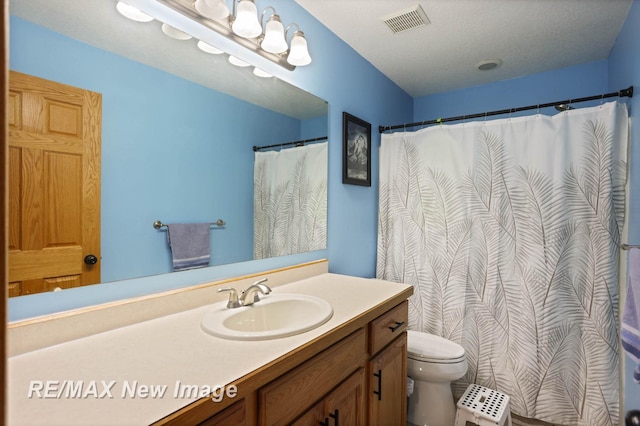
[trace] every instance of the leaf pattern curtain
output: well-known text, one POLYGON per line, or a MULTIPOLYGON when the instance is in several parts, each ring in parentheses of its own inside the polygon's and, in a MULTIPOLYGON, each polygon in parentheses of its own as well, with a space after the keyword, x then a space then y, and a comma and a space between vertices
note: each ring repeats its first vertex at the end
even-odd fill
POLYGON ((380 190, 377 277, 414 285, 414 294, 410 300, 410 328, 439 335, 459 343, 465 348, 469 367, 466 376, 452 386, 459 397, 472 382, 509 394, 513 413, 562 425, 618 425, 619 412, 618 382, 619 344, 618 305, 619 247, 624 217, 628 116, 625 105, 614 102, 595 107, 572 110, 550 117, 540 115, 433 127, 413 132, 383 134, 380 158, 380 190))
POLYGON ((326 248, 328 143, 324 142, 311 145, 286 149, 278 151, 256 152, 254 166, 254 258, 259 259, 298 253, 326 248))

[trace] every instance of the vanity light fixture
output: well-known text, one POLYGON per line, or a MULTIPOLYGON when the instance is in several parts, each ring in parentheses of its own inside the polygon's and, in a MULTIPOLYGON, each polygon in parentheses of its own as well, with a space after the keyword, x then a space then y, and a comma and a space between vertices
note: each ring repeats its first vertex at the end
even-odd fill
POLYGON ((168 24, 164 23, 162 25, 162 31, 168 36, 174 39, 179 40, 188 40, 192 38, 192 36, 168 24))
POLYGON ((207 43, 200 40, 197 44, 197 47, 201 50, 207 53, 212 54, 216 54, 216 55, 225 53, 224 52, 224 51, 217 48, 207 43))
POLYGON ((151 22, 154 18, 139 10, 139 9, 121 1, 118 1, 116 5, 118 12, 129 19, 133 20, 137 22, 151 22))
POLYGON ((303 66, 307 65, 311 62, 311 58, 308 51, 307 42, 303 32, 299 30, 298 24, 292 24, 287 28, 287 32, 291 25, 295 25, 298 29, 294 32, 291 41, 291 46, 287 60, 291 64, 295 66, 303 66))
MULTIPOLYGON (((311 60, 305 35, 296 23, 289 24, 285 30, 281 18, 272 6, 266 7, 259 16, 254 0, 231 0, 233 8, 231 14, 226 0, 155 0, 183 15, 198 24, 248 49, 288 70, 293 70, 298 66, 304 66, 310 64, 311 60), (293 32, 289 42, 288 37, 292 28, 293 32)), ((174 39, 185 40, 192 39, 192 35, 164 23, 162 27, 163 32, 174 39)), ((205 52, 215 54, 221 53, 219 49, 199 40, 198 47, 205 52)), ((133 9, 128 4, 118 1, 118 10, 133 9)), ((139 11, 143 15, 152 20, 159 16, 151 16, 139 11)))
POLYGON ((264 78, 268 78, 273 77, 273 74, 268 73, 259 68, 255 67, 254 68, 252 73, 258 77, 264 78))
POLYGON ((254 38, 262 34, 262 27, 258 19, 257 13, 257 8, 253 0, 234 0, 234 14, 231 26, 234 33, 239 36, 245 38, 254 38))
POLYGON ((250 66, 250 64, 234 56, 230 55, 228 58, 228 61, 232 64, 239 67, 246 67, 250 66))
POLYGON ((268 9, 272 9, 274 13, 269 16, 265 29, 264 37, 260 45, 267 52, 278 54, 286 52, 288 48, 288 45, 286 41, 284 28, 279 15, 277 15, 275 9, 270 6, 262 12, 262 19, 263 19, 268 9))
POLYGON ((230 12, 225 0, 196 0, 194 4, 195 9, 202 15, 208 18, 220 20, 228 18, 230 12))

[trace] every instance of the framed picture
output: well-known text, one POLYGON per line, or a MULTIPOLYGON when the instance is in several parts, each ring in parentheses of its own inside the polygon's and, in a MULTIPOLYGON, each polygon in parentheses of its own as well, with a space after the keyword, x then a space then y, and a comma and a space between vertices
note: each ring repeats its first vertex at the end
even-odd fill
POLYGON ((343 183, 364 186, 371 186, 371 124, 343 111, 343 183))

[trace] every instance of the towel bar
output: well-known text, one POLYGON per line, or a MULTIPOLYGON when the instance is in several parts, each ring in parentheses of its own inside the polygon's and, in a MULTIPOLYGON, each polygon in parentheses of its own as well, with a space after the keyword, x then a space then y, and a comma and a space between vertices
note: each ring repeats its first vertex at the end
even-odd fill
POLYGON ((628 250, 632 248, 640 248, 640 245, 633 245, 625 244, 621 244, 620 247, 623 250, 628 250))
MULTIPOLYGON (((157 220, 153 222, 153 227, 156 229, 160 229, 163 227, 169 226, 168 225, 163 223, 159 220, 157 220)), ((211 226, 223 227, 226 223, 223 219, 219 219, 215 222, 210 223, 211 226)))

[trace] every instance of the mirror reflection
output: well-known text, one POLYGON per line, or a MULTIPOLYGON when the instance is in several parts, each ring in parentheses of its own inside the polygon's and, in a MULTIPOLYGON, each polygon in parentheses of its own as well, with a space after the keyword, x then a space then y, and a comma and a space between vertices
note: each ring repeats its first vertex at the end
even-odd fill
MULTIPOLYGON (((210 232, 211 266, 254 260, 254 173, 256 154, 253 147, 320 137, 327 135, 327 102, 277 79, 256 77, 250 69, 233 67, 224 57, 204 53, 196 47, 197 40, 181 41, 165 37, 157 21, 143 24, 129 22, 116 12, 114 1, 73 2, 58 0, 20 0, 10 2, 10 69, 26 74, 101 94, 100 248, 98 258, 101 282, 167 273, 173 270, 166 228, 156 229, 152 225, 157 219, 164 223, 225 222, 223 227, 212 226, 210 232)), ((288 253, 324 248, 326 244, 319 234, 313 246, 296 242, 289 244, 288 253)), ((324 195, 317 195, 316 205, 326 201, 326 164, 322 170, 313 169, 313 174, 324 178, 324 195)), ((69 280, 52 280, 49 286, 65 288, 69 280)), ((278 248, 256 257, 285 254, 278 248)), ((294 170, 298 160, 284 160, 294 170)), ((278 201, 270 201, 277 212, 278 201)), ((323 220, 326 233, 326 211, 323 220)))

